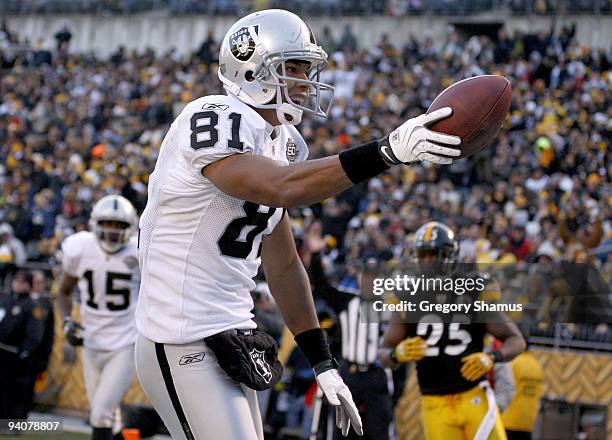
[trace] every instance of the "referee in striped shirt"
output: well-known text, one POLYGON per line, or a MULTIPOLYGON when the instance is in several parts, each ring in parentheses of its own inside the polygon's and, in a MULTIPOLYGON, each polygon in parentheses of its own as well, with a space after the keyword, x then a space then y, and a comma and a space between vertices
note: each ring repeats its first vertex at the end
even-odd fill
MULTIPOLYGON (((339 362, 339 372, 351 392, 363 422, 364 436, 359 438, 351 431, 348 438, 385 440, 389 440, 389 426, 392 420, 392 402, 388 376, 377 360, 377 354, 381 337, 380 313, 374 311, 372 307, 362 307, 367 298, 363 296, 358 285, 350 287, 346 286, 337 288, 330 284, 324 272, 321 259, 321 252, 327 243, 319 236, 307 234, 307 246, 311 253, 309 270, 315 296, 324 300, 335 312, 339 318, 341 334, 341 350, 342 356, 339 362), (371 316, 361 316, 365 313, 371 316)), ((335 438, 340 438, 339 430, 336 430, 335 438)))

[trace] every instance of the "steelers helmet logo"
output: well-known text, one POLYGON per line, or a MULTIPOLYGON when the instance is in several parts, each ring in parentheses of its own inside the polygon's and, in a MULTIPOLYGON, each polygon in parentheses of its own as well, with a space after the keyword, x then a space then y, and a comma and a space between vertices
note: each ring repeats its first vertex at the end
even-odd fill
MULTIPOLYGON (((255 50, 255 43, 247 27, 242 27, 231 35, 229 39, 230 49, 233 56, 240 61, 248 61, 252 56, 255 50)), ((258 32, 258 24, 254 27, 256 35, 258 32)))

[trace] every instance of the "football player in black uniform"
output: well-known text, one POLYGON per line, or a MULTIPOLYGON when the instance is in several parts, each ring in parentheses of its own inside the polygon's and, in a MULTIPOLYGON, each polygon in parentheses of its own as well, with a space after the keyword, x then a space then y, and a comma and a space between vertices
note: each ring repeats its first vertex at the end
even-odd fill
MULTIPOLYGON (((491 311, 485 320, 482 316, 477 319, 473 313, 445 314, 428 311, 409 319, 394 313, 392 322, 385 332, 383 347, 379 351, 379 358, 386 367, 405 362, 416 362, 418 381, 422 396, 422 413, 426 438, 430 440, 505 440, 506 437, 494 396, 486 377, 495 362, 509 361, 525 349, 525 342, 517 326, 501 313, 491 311), (490 354, 483 352, 484 336, 487 332, 504 342, 500 349, 490 354)), ((419 266, 437 267, 438 272, 442 267, 449 268, 457 262, 458 244, 450 227, 437 222, 428 222, 417 231, 413 248, 419 266)), ((462 300, 466 300, 467 295, 450 295, 462 300)), ((480 297, 492 287, 485 285, 480 297)))

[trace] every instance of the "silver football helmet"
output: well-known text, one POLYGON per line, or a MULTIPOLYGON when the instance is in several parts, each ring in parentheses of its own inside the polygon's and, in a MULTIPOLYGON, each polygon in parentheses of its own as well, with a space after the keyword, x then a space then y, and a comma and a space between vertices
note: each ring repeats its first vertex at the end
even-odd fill
POLYGON ((126 198, 118 195, 110 195, 102 198, 95 204, 92 210, 89 223, 90 230, 94 233, 102 249, 108 253, 115 253, 122 249, 128 241, 130 236, 134 234, 138 224, 138 219, 135 208, 126 198), (120 222, 122 225, 110 226, 102 222, 120 222))
POLYGON ((218 75, 226 91, 247 104, 256 108, 275 108, 280 123, 296 125, 301 121, 303 111, 326 117, 333 102, 333 86, 318 81, 320 73, 327 65, 327 53, 316 42, 314 35, 308 26, 296 15, 288 11, 273 9, 253 13, 237 21, 229 30, 223 39, 220 51, 218 75), (286 62, 291 60, 309 62, 308 79, 297 79, 287 75, 286 62), (308 85, 308 98, 303 102, 295 102, 289 95, 287 81, 296 82, 308 85))

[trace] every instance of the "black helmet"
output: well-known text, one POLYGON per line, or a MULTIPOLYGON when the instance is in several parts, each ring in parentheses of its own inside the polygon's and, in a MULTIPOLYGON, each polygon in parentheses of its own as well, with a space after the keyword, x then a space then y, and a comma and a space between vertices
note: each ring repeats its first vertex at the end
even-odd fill
POLYGON ((417 261, 419 260, 419 254, 423 252, 436 252, 438 262, 445 263, 456 263, 459 251, 459 245, 451 228, 439 222, 433 221, 421 226, 416 232, 412 250, 413 254, 417 261))

